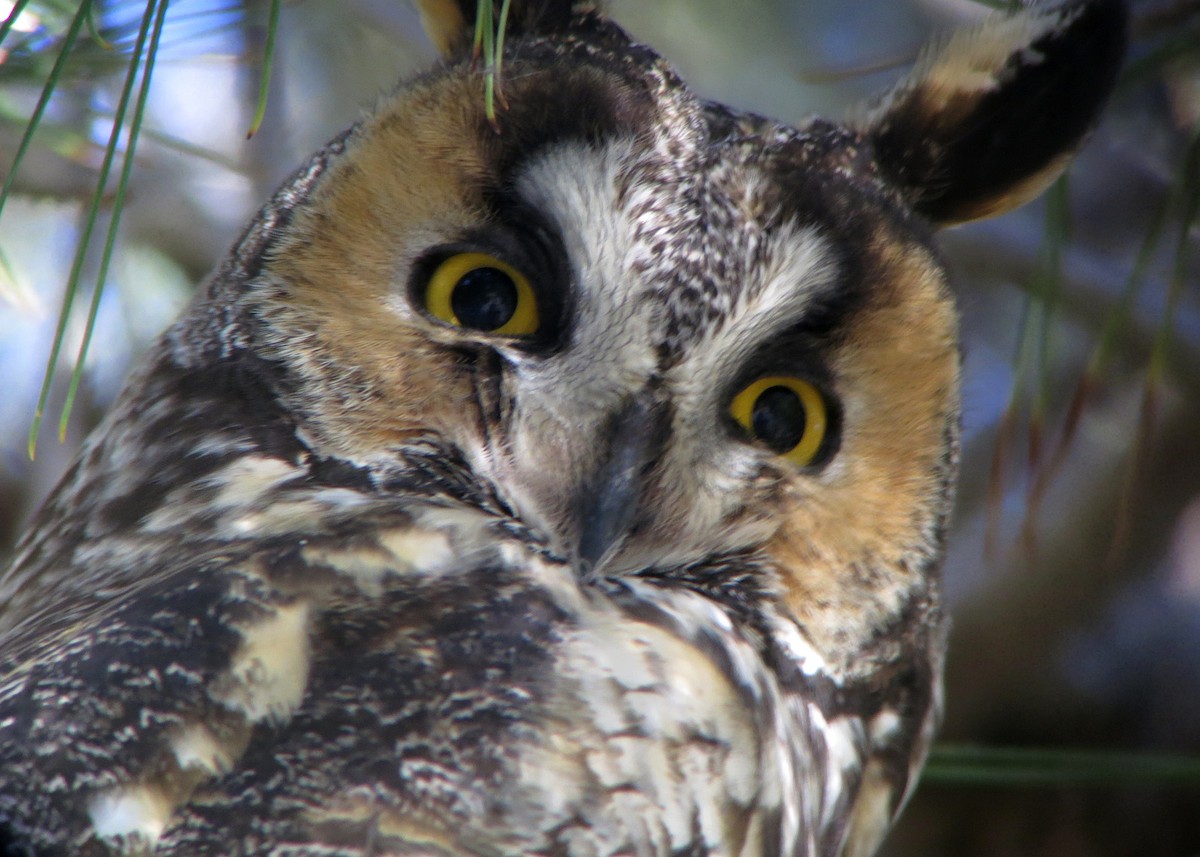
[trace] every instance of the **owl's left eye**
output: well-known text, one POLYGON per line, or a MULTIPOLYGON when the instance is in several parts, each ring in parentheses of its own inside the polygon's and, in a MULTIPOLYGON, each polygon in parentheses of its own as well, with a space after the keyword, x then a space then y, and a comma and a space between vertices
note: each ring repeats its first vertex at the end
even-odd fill
POLYGON ((829 432, 829 411, 824 394, 811 382, 792 376, 767 376, 752 382, 734 397, 730 405, 730 414, 752 439, 800 466, 812 465, 826 449, 829 432))
POLYGON ((527 278, 514 267, 488 253, 464 252, 450 256, 438 264, 429 279, 424 292, 424 308, 437 319, 453 325, 498 335, 519 336, 534 334, 540 329, 540 319, 536 295, 527 278))

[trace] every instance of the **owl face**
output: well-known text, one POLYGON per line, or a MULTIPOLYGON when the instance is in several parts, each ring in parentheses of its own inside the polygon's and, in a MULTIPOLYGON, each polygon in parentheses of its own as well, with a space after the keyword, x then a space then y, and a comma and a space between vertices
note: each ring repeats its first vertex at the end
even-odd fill
POLYGON ((499 135, 486 122, 476 80, 457 71, 420 82, 359 128, 346 143, 349 157, 331 169, 266 263, 261 284, 244 297, 258 346, 291 377, 290 405, 320 453, 366 464, 393 456, 415 441, 454 449, 557 554, 605 576, 687 566, 714 555, 753 554, 802 614, 816 601, 846 603, 837 624, 869 623, 895 607, 926 574, 946 503, 956 435, 958 376, 954 310, 925 231, 869 168, 848 169, 866 158, 860 137, 821 123, 801 132, 702 104, 658 60, 635 80, 618 77, 602 59, 563 71, 534 57, 513 67, 508 109, 499 135))

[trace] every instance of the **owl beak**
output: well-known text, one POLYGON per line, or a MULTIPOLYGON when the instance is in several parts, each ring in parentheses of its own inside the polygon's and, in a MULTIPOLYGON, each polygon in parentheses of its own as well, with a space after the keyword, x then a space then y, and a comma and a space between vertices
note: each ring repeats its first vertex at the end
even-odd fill
POLYGON ((611 418, 599 440, 604 455, 592 476, 581 486, 577 508, 580 525, 578 548, 579 565, 584 573, 590 573, 619 548, 637 521, 646 476, 658 461, 666 436, 668 409, 665 399, 657 387, 648 387, 627 403, 625 407, 611 418))

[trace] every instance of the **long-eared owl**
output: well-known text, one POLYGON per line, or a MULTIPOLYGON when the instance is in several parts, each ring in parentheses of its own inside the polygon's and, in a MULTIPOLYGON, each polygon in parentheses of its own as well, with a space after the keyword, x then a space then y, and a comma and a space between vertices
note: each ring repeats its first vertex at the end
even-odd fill
POLYGON ((796 128, 698 98, 655 51, 636 43, 588 1, 512 2, 501 77, 508 106, 489 122, 481 67, 472 57, 474 3, 425 0, 421 13, 445 60, 316 153, 268 202, 177 323, 164 334, 46 504, 0 582, 0 836, 9 855, 845 855, 871 855, 912 789, 938 719, 945 632, 938 569, 955 476, 959 405, 956 314, 931 233, 937 227, 999 213, 1030 199, 1062 170, 1108 97, 1123 50, 1127 16, 1119 0, 1079 0, 1026 10, 948 39, 885 97, 845 125, 816 119, 796 128))

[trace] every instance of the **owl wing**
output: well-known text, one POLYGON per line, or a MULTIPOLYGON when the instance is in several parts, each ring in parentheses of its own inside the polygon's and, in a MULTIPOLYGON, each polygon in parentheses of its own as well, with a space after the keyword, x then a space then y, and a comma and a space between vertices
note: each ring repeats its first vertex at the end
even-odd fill
MULTIPOLYGON (((87 853, 101 842, 132 851, 160 841, 182 806, 191 800, 189 836, 197 836, 204 813, 217 813, 221 843, 269 841, 266 817, 291 818, 284 805, 302 794, 325 802, 352 787, 344 772, 388 766, 396 777, 404 775, 385 736, 422 735, 430 741, 439 716, 426 705, 454 675, 468 694, 485 667, 462 640, 455 651, 442 636, 445 626, 491 628, 487 607, 471 596, 468 580, 487 571, 486 560, 466 574, 441 533, 418 528, 401 512, 381 527, 366 513, 351 533, 298 535, 188 558, 109 602, 59 605, 73 620, 43 633, 26 622, 4 644, 14 667, 0 685, 0 811, 11 838, 32 844, 35 853, 87 853), (443 586, 383 586, 389 578, 414 577, 458 564, 443 586), (416 722, 382 724, 403 711, 415 712, 416 722), (308 773, 279 779, 281 769, 308 773)), ((507 622, 536 645, 525 616, 507 622)), ((490 648, 482 654, 503 660, 503 653, 490 648)))

